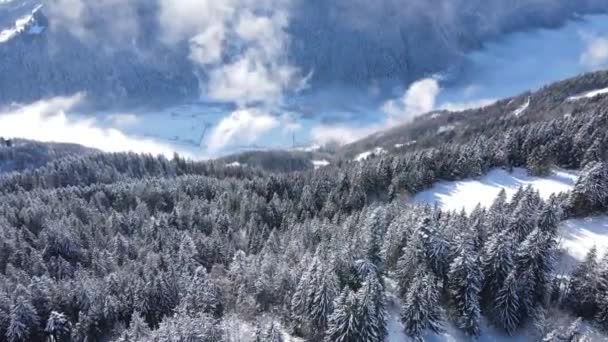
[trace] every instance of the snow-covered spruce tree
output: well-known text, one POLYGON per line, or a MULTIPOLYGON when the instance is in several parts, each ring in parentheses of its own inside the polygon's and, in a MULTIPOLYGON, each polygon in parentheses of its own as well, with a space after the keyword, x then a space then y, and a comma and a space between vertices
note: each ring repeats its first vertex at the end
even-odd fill
POLYGON ((586 166, 596 162, 601 162, 606 160, 607 153, 606 148, 606 143, 608 138, 607 134, 602 136, 599 136, 594 139, 592 144, 586 151, 581 162, 581 167, 586 167, 586 166))
POLYGON ((67 317, 62 313, 52 311, 49 317, 45 328, 45 332, 51 342, 67 342, 70 340, 71 328, 71 324, 67 317))
POLYGON ((598 309, 595 319, 597 323, 601 326, 603 330, 608 331, 608 293, 604 292, 599 294, 598 295, 597 303, 598 309))
POLYGON ((358 342, 360 334, 359 328, 361 323, 358 321, 359 313, 359 304, 356 295, 352 290, 345 288, 334 303, 334 311, 330 316, 325 338, 325 342, 358 342))
POLYGON ((357 298, 359 306, 359 316, 358 320, 361 325, 358 330, 360 331, 362 341, 378 342, 383 341, 387 334, 386 309, 385 307, 384 290, 376 275, 370 273, 366 278, 361 287, 357 292, 357 298))
POLYGON ((553 194, 549 199, 542 207, 539 214, 537 227, 540 231, 553 235, 557 233, 558 224, 562 213, 557 203, 557 199, 553 194))
POLYGON ((33 334, 35 333, 39 323, 39 317, 34 307, 28 299, 22 296, 18 296, 14 301, 14 303, 11 308, 10 315, 10 322, 6 334, 6 338, 8 342, 24 342, 29 341, 33 334))
POLYGON ((530 232, 534 229, 537 219, 538 200, 538 195, 531 186, 524 190, 523 196, 512 213, 508 223, 508 228, 520 242, 524 240, 530 232))
POLYGON ((139 312, 135 311, 132 315, 129 325, 128 329, 123 332, 119 338, 117 342, 138 342, 149 341, 151 334, 151 330, 139 312))
POLYGON ((188 313, 193 314, 201 312, 202 313, 206 313, 218 318, 222 316, 224 308, 223 297, 219 288, 211 282, 207 273, 203 266, 199 266, 190 279, 185 295, 181 300, 182 305, 184 305, 188 313))
POLYGON ((386 217, 387 213, 384 207, 378 207, 372 211, 371 215, 367 219, 365 223, 366 241, 366 249, 365 254, 367 259, 373 263, 381 273, 383 269, 383 262, 381 254, 383 237, 387 227, 386 217))
POLYGON ((440 294, 436 282, 436 277, 419 270, 411 284, 402 307, 401 316, 401 321, 404 325, 405 333, 416 341, 422 341, 422 335, 426 329, 437 333, 442 331, 441 320, 440 294))
POLYGON ((480 317, 480 293, 483 280, 483 276, 478 253, 476 252, 473 239, 469 237, 464 239, 458 249, 455 259, 451 264, 448 276, 449 282, 449 292, 456 309, 457 321, 458 327, 464 330, 467 335, 475 336, 479 335, 480 331, 479 323, 480 317))
POLYGON ((416 245, 416 252, 421 261, 438 277, 442 278, 446 276, 449 269, 449 263, 450 243, 443 238, 436 229, 436 222, 427 217, 425 217, 421 222, 416 233, 418 236, 420 243, 416 245))
POLYGON ((503 287, 498 292, 495 297, 493 320, 495 324, 504 329, 507 333, 511 334, 517 330, 522 322, 521 322, 520 285, 518 279, 518 274, 513 270, 505 280, 503 287))
POLYGON ((325 265, 319 260, 319 256, 315 255, 308 269, 302 276, 291 301, 292 317, 298 331, 305 335, 314 334, 322 334, 327 327, 329 316, 334 311, 333 303, 338 293, 338 280, 332 267, 331 264, 325 265))
POLYGON ((158 329, 154 330, 149 341, 158 342, 188 341, 195 342, 221 342, 224 335, 221 326, 217 324, 215 319, 206 314, 200 313, 194 316, 187 314, 183 308, 178 308, 177 312, 171 317, 165 317, 159 325, 158 329))
POLYGON ((257 342, 283 342, 284 340, 283 335, 277 323, 271 321, 267 326, 263 327, 258 326, 256 329, 256 333, 254 341, 257 342))
POLYGON ((315 275, 312 277, 312 281, 309 286, 308 295, 310 302, 307 314, 307 316, 314 328, 318 331, 324 331, 327 327, 329 316, 334 311, 333 302, 339 293, 338 288, 338 280, 332 267, 325 265, 318 268, 315 275))
POLYGON ((484 281, 482 289, 482 301, 486 312, 491 315, 495 296, 502 287, 505 280, 514 267, 514 245, 513 238, 510 232, 506 231, 502 231, 491 236, 483 251, 481 263, 484 277, 484 281))
POLYGON ((526 166, 528 170, 532 175, 540 177, 547 176, 551 171, 552 162, 550 158, 550 154, 544 146, 542 146, 534 149, 531 154, 529 154, 526 162, 526 166))
POLYGON ((597 258, 597 250, 594 246, 588 253, 585 259, 572 273, 567 295, 566 300, 566 304, 568 308, 581 317, 590 318, 597 314, 597 308, 599 276, 597 258))
POLYGON ((568 210, 572 215, 582 217, 597 211, 605 210, 608 206, 608 162, 591 163, 585 167, 576 183, 574 188, 570 194, 568 210))
POLYGON ((554 268, 557 243, 554 237, 553 233, 545 233, 536 227, 528 236, 519 247, 516 253, 515 260, 516 269, 521 276, 522 285, 526 290, 526 298, 522 298, 522 303, 532 302, 532 307, 525 308, 526 315, 530 313, 536 305, 544 305, 548 303, 550 291, 550 280, 554 268))

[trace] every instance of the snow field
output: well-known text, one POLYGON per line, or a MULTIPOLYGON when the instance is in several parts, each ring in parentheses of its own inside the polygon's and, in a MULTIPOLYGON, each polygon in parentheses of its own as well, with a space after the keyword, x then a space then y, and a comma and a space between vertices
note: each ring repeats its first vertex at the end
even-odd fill
MULTIPOLYGON (((436 203, 444 210, 457 211, 464 210, 469 214, 479 203, 484 207, 489 207, 502 189, 506 191, 507 199, 511 198, 520 187, 530 185, 539 192, 543 199, 549 198, 551 194, 570 191, 578 178, 578 171, 554 170, 550 176, 542 178, 530 176, 525 169, 517 168, 511 173, 498 168, 479 178, 449 182, 443 181, 436 183, 432 188, 417 194, 412 201, 416 203, 436 203)), ((563 268, 570 268, 579 261, 583 260, 588 251, 595 245, 600 256, 608 252, 608 216, 594 217, 564 221, 560 225, 561 247, 570 258, 562 258, 563 268)))

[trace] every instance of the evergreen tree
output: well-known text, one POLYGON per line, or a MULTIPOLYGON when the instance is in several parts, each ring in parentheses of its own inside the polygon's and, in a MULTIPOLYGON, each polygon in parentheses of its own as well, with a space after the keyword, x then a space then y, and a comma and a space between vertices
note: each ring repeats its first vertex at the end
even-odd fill
POLYGON ((135 311, 132 315, 129 325, 128 329, 123 332, 117 342, 142 342, 150 339, 151 331, 149 327, 139 312, 135 311))
POLYGON ((514 254, 513 239, 509 231, 503 231, 492 236, 484 249, 481 262, 484 276, 484 282, 482 292, 483 301, 487 307, 492 307, 495 296, 502 287, 509 274, 514 268, 514 254))
POLYGON ((436 284, 436 281, 433 276, 419 272, 414 279, 406 296, 403 305, 401 315, 401 320, 404 326, 406 334, 417 341, 422 341, 422 334, 426 329, 438 333, 442 331, 441 322, 441 317, 439 297, 439 291, 436 284))
POLYGON ((450 267, 449 277, 449 287, 452 299, 456 307, 458 318, 458 326, 465 331, 468 335, 475 336, 479 335, 480 331, 479 325, 480 313, 480 293, 483 280, 483 273, 482 273, 478 255, 475 251, 473 242, 470 238, 465 238, 458 250, 457 255, 450 267))
POLYGON ((493 315, 495 318, 495 323, 504 329, 507 333, 512 334, 520 326, 521 322, 520 291, 520 286, 517 273, 513 270, 505 280, 503 287, 498 292, 496 295, 494 305, 495 314, 493 315))
POLYGON ((596 211, 600 211, 608 208, 608 163, 591 163, 583 170, 570 195, 569 202, 569 211, 576 216, 583 216, 596 211))
POLYGON ((59 313, 53 310, 50 315, 46 325, 45 332, 49 338, 50 342, 66 342, 70 340, 71 327, 71 323, 63 313, 59 313))
POLYGON ((571 278, 566 299, 567 305, 579 316, 591 318, 597 313, 597 303, 598 295, 597 290, 599 282, 598 275, 597 250, 594 246, 588 253, 585 259, 574 271, 571 278))
POLYGON ((29 341, 32 336, 36 333, 39 321, 38 315, 34 307, 29 300, 22 296, 18 296, 11 308, 10 315, 10 323, 7 331, 6 336, 8 342, 22 342, 29 341))
POLYGON ((345 288, 336 300, 334 304, 334 311, 329 318, 329 322, 325 340, 328 342, 355 342, 359 341, 360 331, 359 332, 360 324, 358 320, 359 314, 359 304, 355 294, 352 290, 345 288))
POLYGON ((359 308, 358 320, 361 325, 358 330, 360 331, 360 337, 362 341, 378 342, 383 341, 387 333, 386 322, 386 316, 384 296, 384 290, 382 286, 375 275, 371 274, 367 277, 361 288, 357 292, 357 299, 360 307, 359 308))

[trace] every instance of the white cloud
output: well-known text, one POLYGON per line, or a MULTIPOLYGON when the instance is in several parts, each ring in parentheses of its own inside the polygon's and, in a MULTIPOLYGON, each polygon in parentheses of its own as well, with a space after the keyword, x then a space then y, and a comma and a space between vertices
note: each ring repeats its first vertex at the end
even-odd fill
POLYGON ((412 83, 404 93, 402 97, 386 101, 379 110, 386 115, 379 123, 364 127, 353 127, 333 125, 321 125, 314 127, 311 131, 311 140, 317 144, 325 144, 331 142, 335 142, 343 144, 350 143, 376 132, 388 129, 395 126, 407 123, 417 117, 438 109, 452 111, 459 111, 486 106, 496 102, 496 99, 482 99, 459 102, 448 102, 437 106, 437 98, 441 91, 438 78, 425 78, 412 83))
POLYGON ((591 68, 595 68, 604 66, 608 64, 608 37, 600 36, 596 36, 582 35, 587 45, 580 57, 580 62, 581 64, 591 68))
POLYGON ((108 152, 132 151, 139 153, 145 153, 162 154, 169 157, 173 155, 175 149, 167 145, 150 140, 131 137, 116 129, 106 129, 98 127, 94 119, 71 119, 66 113, 82 100, 81 94, 70 97, 60 97, 11 108, 0 112, 0 136, 11 137, 17 137, 47 142, 62 142, 79 144, 108 152))
POLYGON ((362 127, 349 127, 333 125, 320 125, 312 128, 310 135, 313 142, 320 145, 324 145, 328 143, 334 143, 345 144, 353 142, 385 127, 382 125, 375 125, 368 127, 360 128, 362 127))
POLYGON ((433 78, 426 78, 415 82, 410 86, 401 98, 387 101, 382 107, 382 111, 387 114, 387 122, 391 125, 397 123, 404 123, 411 120, 417 116, 427 113, 435 108, 435 101, 441 90, 437 79, 433 78))
POLYGON ((227 117, 221 120, 217 126, 213 130, 207 140, 208 153, 215 154, 238 141, 240 145, 253 143, 263 134, 271 130, 280 126, 279 120, 275 117, 258 109, 253 108, 237 109, 227 117))
POLYGON ((202 70, 205 75, 204 95, 210 99, 226 102, 233 102, 246 107, 256 103, 278 103, 286 91, 299 88, 298 70, 288 62, 287 53, 290 40, 286 30, 289 22, 288 9, 292 0, 227 0, 223 1, 211 0, 160 0, 160 8, 159 21, 163 30, 163 38, 168 44, 188 40, 190 48, 190 57, 202 70))
POLYGON ((432 111, 435 107, 436 99, 440 92, 439 81, 435 78, 425 78, 412 83, 400 98, 387 101, 381 106, 380 111, 386 115, 379 123, 365 127, 353 127, 333 125, 318 125, 311 130, 311 138, 314 143, 319 144, 326 144, 332 142, 344 144, 355 141, 376 132, 390 128, 400 124, 406 123, 418 116, 432 111))

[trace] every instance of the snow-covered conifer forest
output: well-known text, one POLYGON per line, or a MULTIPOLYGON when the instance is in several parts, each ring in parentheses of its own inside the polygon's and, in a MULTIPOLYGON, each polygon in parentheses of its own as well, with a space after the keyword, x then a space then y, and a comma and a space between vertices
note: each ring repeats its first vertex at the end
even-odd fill
MULTIPOLYGON (((515 116, 509 109, 516 97, 479 109, 418 118, 414 123, 336 150, 329 164, 313 170, 309 152, 293 152, 293 159, 310 166, 296 171, 279 168, 282 159, 253 167, 233 161, 239 158, 199 162, 134 153, 104 153, 71 145, 37 143, 18 139, 0 141, 0 304, 0 336, 7 341, 361 341, 429 341, 478 339, 492 341, 603 341, 608 329, 608 255, 605 249, 589 248, 584 259, 562 267, 569 258, 563 247, 562 221, 608 214, 608 95, 565 102, 567 94, 585 92, 608 80, 608 73, 598 72, 558 83, 526 96, 530 102, 527 114, 515 116), (451 210, 410 200, 439 181, 455 181, 479 177, 499 168, 507 172, 523 169, 541 179, 557 169, 578 171, 578 176, 570 190, 542 197, 532 184, 508 195, 503 190, 491 201, 484 201, 472 211, 451 210), (356 161, 350 157, 371 143, 387 150, 356 161), (416 142, 388 151, 397 136, 416 142), (456 131, 436 133, 443 120, 459 127, 456 131)), ((272 160, 272 153, 264 152, 263 159, 272 160)), ((246 155, 251 162, 256 152, 246 155)))

